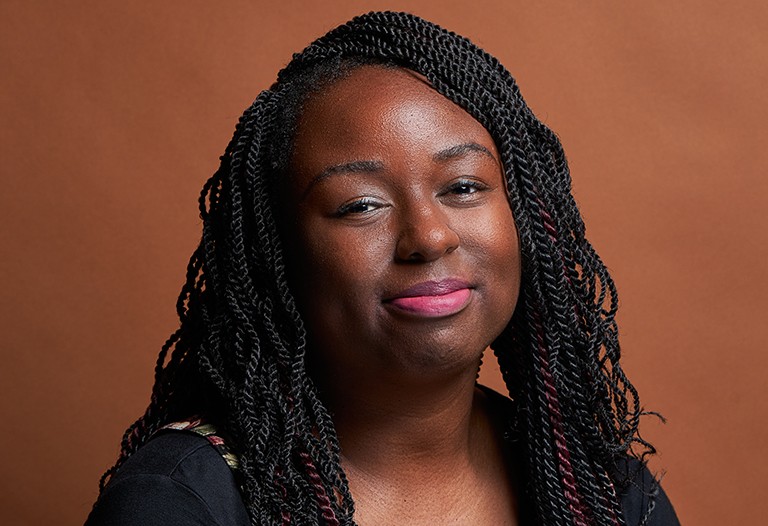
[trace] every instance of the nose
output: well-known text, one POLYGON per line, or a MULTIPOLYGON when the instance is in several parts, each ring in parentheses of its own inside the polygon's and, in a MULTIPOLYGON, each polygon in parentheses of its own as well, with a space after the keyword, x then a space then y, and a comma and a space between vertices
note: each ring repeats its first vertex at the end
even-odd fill
POLYGON ((414 206, 412 210, 402 214, 396 249, 396 258, 401 261, 412 262, 427 262, 436 260, 456 250, 460 243, 459 235, 451 227, 445 214, 437 205, 427 205, 423 204, 414 206))

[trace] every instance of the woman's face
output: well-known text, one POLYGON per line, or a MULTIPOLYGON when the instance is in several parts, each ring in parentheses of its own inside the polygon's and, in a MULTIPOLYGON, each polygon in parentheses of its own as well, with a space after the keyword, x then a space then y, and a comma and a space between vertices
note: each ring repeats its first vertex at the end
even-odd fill
POLYGON ((293 282, 308 329, 312 362, 322 364, 327 378, 386 376, 425 379, 429 376, 475 367, 484 349, 498 336, 511 318, 519 293, 520 259, 515 225, 507 199, 498 152, 488 132, 464 110, 432 89, 419 75, 404 69, 364 66, 309 98, 300 118, 291 163, 292 190, 286 202, 289 221, 287 242, 291 245, 293 282))

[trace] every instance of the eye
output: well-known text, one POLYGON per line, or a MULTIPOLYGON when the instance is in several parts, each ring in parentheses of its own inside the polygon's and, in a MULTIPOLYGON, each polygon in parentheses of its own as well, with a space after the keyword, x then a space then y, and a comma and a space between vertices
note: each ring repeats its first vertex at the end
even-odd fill
POLYGON ((449 185, 443 195, 454 196, 461 198, 466 198, 472 196, 475 194, 489 189, 488 185, 484 183, 474 179, 463 178, 453 182, 449 185))
POLYGON ((336 214, 337 217, 342 217, 352 215, 361 215, 370 213, 384 206, 385 204, 375 199, 366 197, 366 198, 357 199, 342 205, 337 209, 336 214))
POLYGON ((478 191, 477 185, 463 183, 461 184, 456 184, 451 186, 450 191, 456 194, 470 194, 478 191))

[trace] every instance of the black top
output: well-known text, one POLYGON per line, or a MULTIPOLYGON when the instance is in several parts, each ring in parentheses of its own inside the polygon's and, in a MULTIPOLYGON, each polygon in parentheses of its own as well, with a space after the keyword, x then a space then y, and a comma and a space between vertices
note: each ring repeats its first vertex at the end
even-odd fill
POLYGON ((158 434, 128 459, 105 488, 87 522, 87 526, 115 525, 126 526, 194 525, 243 526, 250 525, 247 512, 231 470, 222 457, 205 437, 186 431, 166 431, 158 434))
MULTIPOLYGON (((186 431, 165 431, 158 434, 128 459, 108 484, 87 521, 86 526, 157 526, 175 525, 188 526, 197 525, 242 526, 251 524, 232 472, 220 454, 205 437, 186 431)), ((668 499, 646 468, 633 459, 629 459, 621 468, 634 476, 621 495, 621 502, 627 525, 679 526, 678 520, 668 499), (648 522, 641 522, 647 514, 648 522)))

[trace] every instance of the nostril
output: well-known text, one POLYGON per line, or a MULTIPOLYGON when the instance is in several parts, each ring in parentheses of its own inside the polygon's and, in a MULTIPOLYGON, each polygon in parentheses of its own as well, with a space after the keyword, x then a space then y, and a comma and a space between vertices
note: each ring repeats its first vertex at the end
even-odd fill
POLYGON ((451 253, 457 249, 460 243, 459 235, 446 223, 441 221, 432 221, 411 225, 402 231, 397 243, 396 255, 399 260, 412 262, 419 261, 432 261, 451 253))

